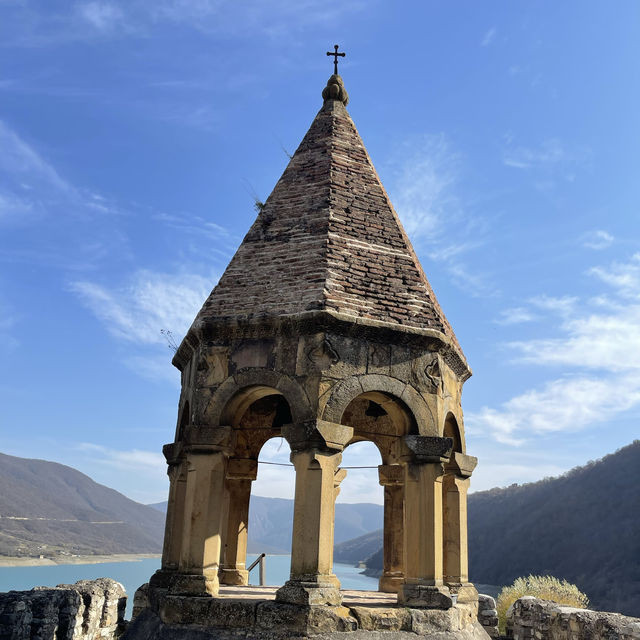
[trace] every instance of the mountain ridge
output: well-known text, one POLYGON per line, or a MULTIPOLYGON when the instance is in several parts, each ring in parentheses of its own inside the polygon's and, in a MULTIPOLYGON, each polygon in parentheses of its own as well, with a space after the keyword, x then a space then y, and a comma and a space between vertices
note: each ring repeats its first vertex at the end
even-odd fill
POLYGON ((0 494, 0 555, 20 556, 56 555, 62 553, 84 554, 155 553, 161 551, 165 517, 152 508, 134 501, 113 489, 97 483, 88 476, 71 467, 50 461, 16 457, 0 453, 0 484, 3 490, 0 494))

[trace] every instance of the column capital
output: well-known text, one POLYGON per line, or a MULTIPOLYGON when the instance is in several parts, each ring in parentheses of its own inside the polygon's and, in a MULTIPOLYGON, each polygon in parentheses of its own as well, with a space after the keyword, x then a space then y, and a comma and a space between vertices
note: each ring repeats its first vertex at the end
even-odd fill
POLYGON ((477 457, 465 455, 459 452, 453 452, 449 460, 448 468, 452 470, 458 476, 465 478, 471 477, 472 473, 476 466, 478 461, 477 457))
POLYGON ((348 470, 339 468, 340 469, 337 469, 334 475, 334 487, 337 489, 346 477, 347 475, 347 471, 348 470))
POLYGON ((258 461, 254 459, 244 458, 230 458, 227 465, 226 476, 227 480, 256 480, 258 468, 258 461))
POLYGON ((414 435, 408 435, 404 437, 405 444, 411 452, 411 463, 440 463, 445 462, 449 459, 453 445, 453 439, 449 437, 445 437, 414 435))
POLYGON ((174 442, 166 444, 162 447, 162 451, 167 463, 170 467, 178 465, 182 462, 183 458, 183 452, 184 448, 182 442, 174 442))
POLYGON ((205 448, 210 451, 225 451, 230 449, 232 444, 233 430, 232 426, 222 426, 214 427, 206 425, 194 425, 192 424, 185 427, 183 434, 183 441, 186 447, 196 452, 199 448, 205 448))
POLYGON ((353 436, 353 428, 343 425, 318 419, 283 426, 282 434, 289 442, 292 452, 314 449, 323 449, 335 452, 342 451, 353 436))
POLYGON ((333 450, 325 451, 311 448, 302 450, 294 450, 291 452, 290 459, 295 468, 311 468, 311 463, 316 462, 320 468, 334 471, 334 482, 337 476, 339 476, 339 483, 345 478, 348 470, 338 469, 342 459, 342 452, 333 450))
POLYGON ((405 472, 404 465, 400 464, 393 464, 389 465, 378 465, 379 484, 383 486, 399 486, 404 484, 405 478, 405 472))

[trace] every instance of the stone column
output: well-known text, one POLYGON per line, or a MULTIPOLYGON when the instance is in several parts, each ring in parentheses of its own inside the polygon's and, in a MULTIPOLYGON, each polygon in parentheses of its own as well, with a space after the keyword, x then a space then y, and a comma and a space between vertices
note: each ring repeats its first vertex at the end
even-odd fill
POLYGON ((184 500, 186 484, 186 463, 182 454, 182 445, 178 443, 173 443, 163 446, 163 452, 168 464, 167 473, 170 481, 161 567, 150 579, 150 587, 163 589, 168 587, 173 574, 178 571, 182 534, 182 528, 184 520, 184 500))
POLYGON ((340 493, 340 485, 347 475, 347 469, 337 469, 334 475, 334 494, 333 499, 334 509, 332 518, 333 522, 333 526, 331 528, 331 539, 329 547, 330 557, 330 566, 332 572, 335 537, 335 503, 340 493))
POLYGON ((471 474, 477 463, 477 458, 454 452, 449 462, 445 467, 445 474, 443 484, 444 511, 443 518, 444 540, 444 580, 452 592, 457 593, 459 602, 476 602, 478 594, 468 578, 467 516, 467 496, 471 474))
POLYGON ((443 462, 446 461, 452 445, 451 438, 444 438, 420 436, 406 436, 405 441, 413 454, 406 465, 405 480, 404 551, 405 576, 403 584, 398 594, 398 603, 408 606, 446 609, 454 605, 448 589, 443 583, 443 536, 442 481, 444 473, 443 462))
POLYGON ((379 582, 379 592, 398 593, 404 578, 403 538, 404 506, 404 466, 399 464, 379 466, 379 482, 384 488, 383 572, 379 582))
POLYGON ((165 532, 162 561, 162 571, 177 571, 179 565, 180 547, 184 517, 184 500, 186 488, 186 480, 187 474, 185 461, 181 461, 175 464, 169 464, 168 473, 170 485, 165 526, 165 532))
POLYGON ((166 445, 163 449, 169 463, 174 459, 182 459, 182 469, 175 494, 174 513, 171 526, 171 541, 167 548, 167 557, 173 566, 177 563, 177 569, 168 574, 168 579, 161 584, 155 584, 155 580, 150 581, 150 585, 169 589, 170 593, 186 595, 216 595, 218 591, 218 582, 223 514, 226 490, 225 485, 225 473, 232 432, 231 427, 212 427, 201 425, 186 425, 183 431, 181 442, 166 445))
POLYGON ((341 451, 352 436, 354 430, 344 426, 317 420, 303 425, 292 425, 283 429, 283 433, 289 442, 292 450, 291 459, 296 469, 296 479, 290 579, 276 593, 277 601, 308 605, 341 605, 340 584, 332 570, 336 490, 346 473, 338 469, 341 459, 341 451))
POLYGON ((228 462, 226 478, 227 494, 227 516, 226 533, 224 543, 223 561, 221 566, 220 583, 231 585, 248 585, 248 572, 246 568, 246 560, 249 510, 250 503, 251 485, 257 476, 257 460, 245 459, 230 459, 228 462))
POLYGON ((187 451, 186 458, 188 467, 186 484, 184 516, 178 573, 171 582, 170 593, 185 595, 217 595, 219 588, 218 572, 220 560, 222 529, 222 517, 225 489, 226 453, 203 447, 194 447, 187 451))

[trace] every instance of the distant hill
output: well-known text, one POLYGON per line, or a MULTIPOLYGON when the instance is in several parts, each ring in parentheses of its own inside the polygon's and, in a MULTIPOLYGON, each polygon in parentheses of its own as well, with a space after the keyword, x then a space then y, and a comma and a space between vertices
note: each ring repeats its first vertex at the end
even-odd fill
MULTIPOLYGON (((336 544, 334 548, 334 561, 347 564, 356 564, 360 562, 366 562, 368 567, 373 563, 372 557, 378 551, 382 552, 383 529, 378 529, 355 538, 336 544)), ((380 573, 374 570, 373 575, 377 577, 380 573)), ((382 557, 379 563, 381 571, 382 563, 382 557)))
POLYGON ((155 553, 161 551, 165 517, 153 508, 133 501, 116 491, 99 484, 77 470, 61 464, 40 460, 20 458, 0 453, 0 555, 21 556, 55 555, 60 552, 84 555, 122 553, 155 553))
MULTIPOLYGON (((248 546, 249 553, 265 553, 290 554, 293 517, 293 500, 252 496, 248 533, 249 537, 248 546)), ((369 503, 344 504, 339 502, 336 506, 335 535, 335 543, 337 544, 369 532, 383 524, 383 506, 369 503)), ((148 505, 166 513, 167 502, 148 505)))
MULTIPOLYGON (((470 576, 474 582, 497 585, 509 584, 517 577, 532 574, 550 574, 577 584, 589 597, 594 608, 640 616, 640 440, 594 462, 576 468, 557 478, 549 478, 538 482, 474 493, 469 496, 468 508, 470 576)), ((335 556, 345 562, 366 561, 368 575, 379 575, 382 569, 382 530, 336 546, 335 556)))

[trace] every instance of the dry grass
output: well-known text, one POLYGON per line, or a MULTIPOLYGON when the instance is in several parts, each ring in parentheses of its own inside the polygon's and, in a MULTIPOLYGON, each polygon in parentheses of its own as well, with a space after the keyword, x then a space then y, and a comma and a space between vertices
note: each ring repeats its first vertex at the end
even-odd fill
POLYGON ((511 586, 503 587, 497 599, 497 608, 500 632, 505 634, 506 615, 509 608, 519 597, 530 596, 564 605, 580 608, 587 608, 589 604, 588 597, 579 590, 577 586, 564 580, 561 581, 551 576, 531 576, 517 578, 511 586))

